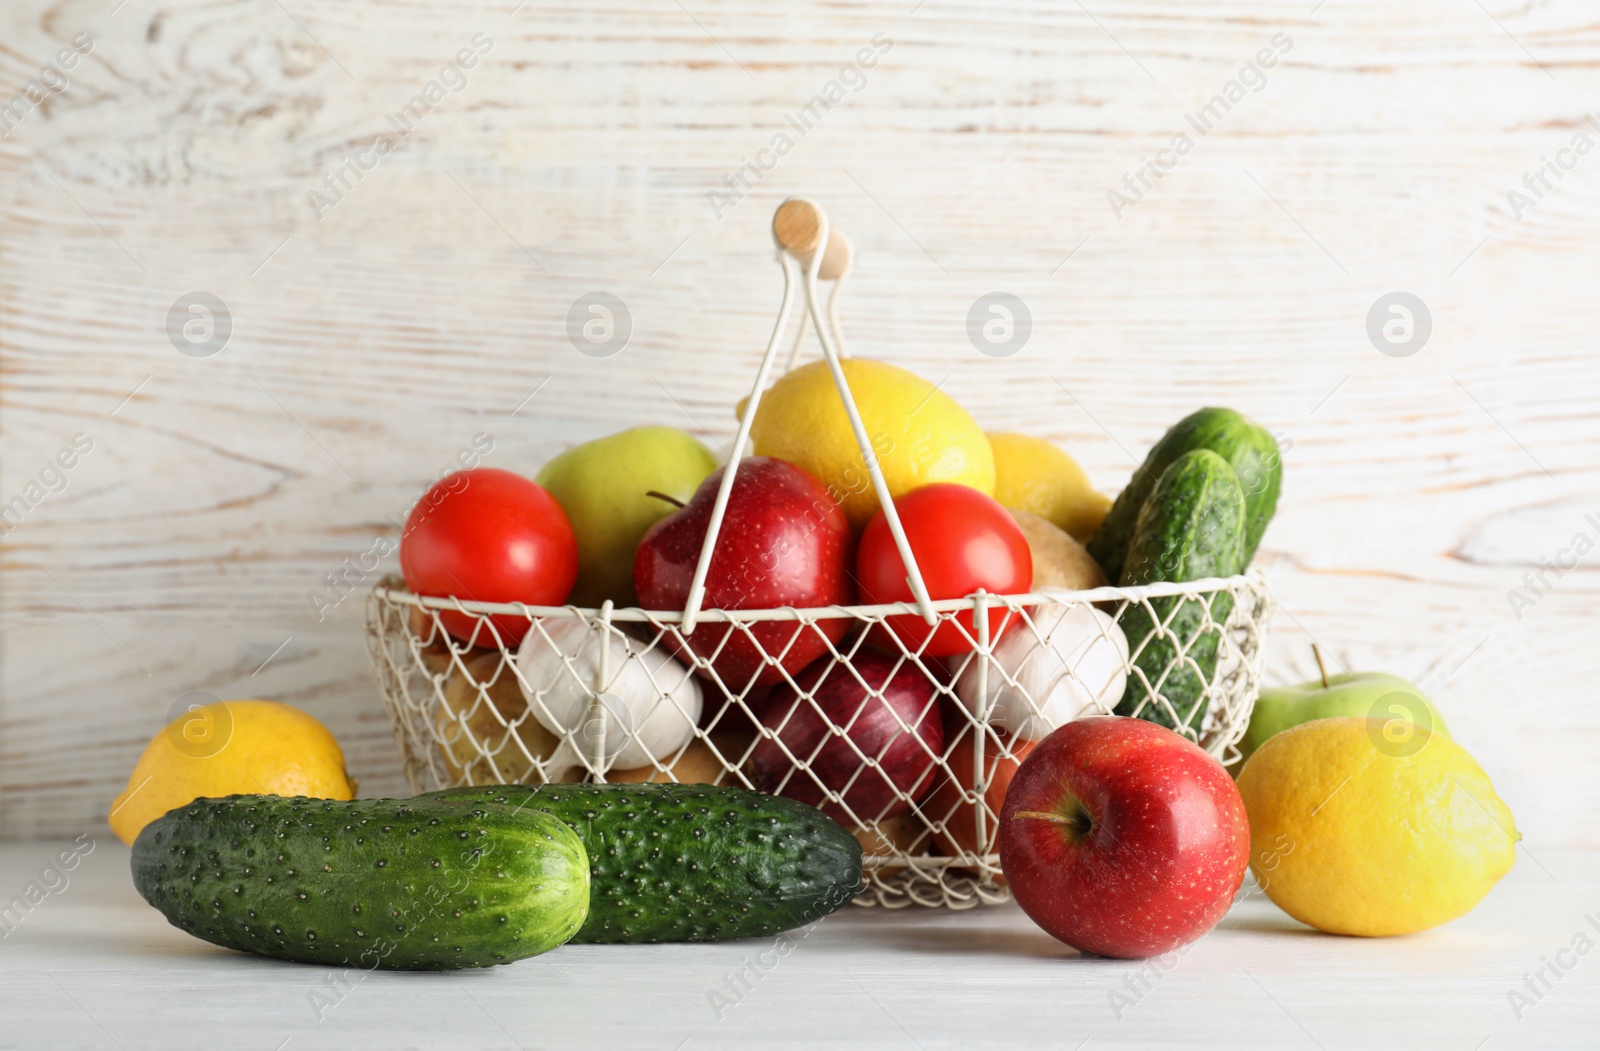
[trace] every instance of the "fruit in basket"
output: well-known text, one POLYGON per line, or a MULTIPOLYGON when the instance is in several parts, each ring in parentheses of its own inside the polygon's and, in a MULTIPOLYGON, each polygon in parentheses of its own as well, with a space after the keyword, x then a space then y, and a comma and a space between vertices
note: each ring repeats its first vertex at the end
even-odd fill
POLYGON ((1329 933, 1375 937, 1411 933, 1443 924, 1470 911, 1513 866, 1518 835, 1511 815, 1478 763, 1456 742, 1408 723, 1398 736, 1391 720, 1339 717, 1304 723, 1271 737, 1245 764, 1237 783, 1249 813, 1253 869, 1268 898, 1296 919, 1329 933))
POLYGON ((1200 937, 1222 918, 1240 886, 1249 860, 1251 829, 1239 791, 1220 763, 1186 738, 1142 720, 1101 716, 1069 722, 1037 745, 1014 776, 1001 811, 999 849, 1002 868, 1019 906, 1046 932, 1081 951, 1119 958, 1142 958, 1166 953, 1200 937))
MULTIPOLYGON (((1239 574, 1245 569, 1246 496, 1233 469, 1219 454, 1200 448, 1183 455, 1166 468, 1142 509, 1123 567, 1122 586, 1135 586, 1163 581, 1182 582, 1239 574)), ((1167 596, 1129 605, 1120 622, 1139 674, 1130 674, 1117 713, 1147 719, 1173 729, 1184 727, 1197 731, 1203 724, 1224 627, 1235 603, 1230 592, 1215 592, 1197 597, 1167 596)))
POLYGON ((612 628, 573 617, 544 618, 525 638, 515 658, 526 685, 526 702, 536 720, 550 732, 570 743, 573 762, 582 753, 600 770, 634 769, 675 754, 691 739, 702 708, 701 688, 686 668, 657 646, 651 647, 612 628), (608 678, 598 683, 602 662, 608 665, 608 678), (592 692, 599 688, 598 704, 592 692))
MULTIPOLYGON (((817 480, 795 465, 759 455, 739 462, 706 581, 703 610, 749 610, 785 607, 808 608, 848 604, 855 596, 849 573, 852 536, 843 511, 817 480)), ((832 617, 809 625, 790 619, 751 623, 748 633, 710 619, 701 620, 691 635, 674 643, 703 660, 725 688, 736 695, 781 680, 784 672, 797 673, 842 636, 850 621, 832 617)), ((722 477, 722 468, 703 481, 687 505, 653 525, 638 546, 633 572, 642 607, 652 610, 681 610, 685 607, 722 477)))
POLYGON ((927 826, 916 813, 907 812, 857 827, 854 834, 863 849, 864 874, 886 876, 903 871, 910 866, 899 858, 920 856, 927 853, 931 838, 927 826))
POLYGON ((599 607, 608 599, 618 606, 632 606, 637 602, 632 577, 632 558, 646 530, 673 509, 671 504, 649 494, 654 491, 684 503, 718 463, 707 448, 687 433, 663 426, 641 426, 579 445, 551 459, 535 478, 562 505, 573 528, 578 544, 578 575, 569 600, 577 606, 599 607))
POLYGON ((1203 408, 1174 425, 1149 452, 1087 545, 1089 552, 1100 562, 1109 579, 1120 582, 1125 575, 1124 560, 1135 533, 1141 510, 1163 473, 1182 456, 1199 448, 1215 452, 1231 465, 1246 496, 1244 563, 1247 567, 1275 510, 1281 489, 1282 467, 1279 445, 1269 432, 1238 412, 1222 408, 1203 408))
POLYGON ((861 886, 861 846, 848 832, 811 807, 744 789, 698 785, 649 784, 645 785, 590 784, 570 786, 515 786, 447 790, 420 797, 463 807, 489 805, 556 817, 572 828, 587 846, 591 868, 591 894, 588 918, 572 940, 575 944, 713 941, 776 934, 811 922, 849 903, 861 886))
POLYGON ((996 482, 993 496, 1008 509, 1036 514, 1065 532, 1080 544, 1088 543, 1112 505, 1110 498, 1094 490, 1082 468, 1069 456, 1052 443, 1035 437, 1010 433, 989 433, 988 437, 995 460, 996 482))
POLYGON ((936 789, 921 808, 929 819, 944 826, 934 837, 940 849, 953 858, 993 853, 997 848, 1000 815, 1007 791, 1021 763, 1034 748, 1038 742, 1012 737, 999 730, 988 731, 983 739, 986 788, 980 800, 975 788, 974 734, 972 726, 962 720, 959 739, 948 751, 946 761, 947 771, 941 773, 936 789), (985 809, 985 833, 981 842, 977 834, 977 812, 980 806, 985 809))
MULTIPOLYGON (((1023 594, 1030 590, 1033 572, 1029 543, 1015 520, 995 499, 962 484, 942 483, 919 488, 894 500, 910 549, 932 600, 963 598, 981 589, 1000 595, 1023 594)), ((913 601, 908 574, 885 517, 880 510, 864 530, 856 558, 856 574, 864 604, 882 604, 913 601)), ((977 640, 976 610, 967 610, 931 628, 917 613, 889 616, 884 623, 910 651, 933 656, 948 656, 973 650, 977 640)), ((988 616, 991 640, 1018 619, 1002 605, 990 609, 988 616)))
POLYGON ((1047 604, 1029 608, 1029 624, 1019 623, 994 646, 984 690, 979 689, 980 656, 973 654, 959 668, 954 689, 959 700, 974 717, 981 715, 987 700, 989 723, 1029 740, 1040 740, 1058 727, 1080 716, 1110 713, 1124 694, 1130 657, 1127 640, 1113 618, 1090 605, 1075 603, 1067 605, 1047 604))
POLYGON ((857 651, 845 665, 828 655, 796 678, 803 694, 784 684, 774 688, 761 713, 761 724, 774 735, 760 740, 749 761, 754 781, 760 789, 817 806, 847 827, 904 813, 930 789, 944 744, 943 726, 931 679, 913 663, 866 651, 857 651), (842 797, 842 803, 827 800, 830 793, 842 797))
POLYGON ((336 801, 259 795, 197 800, 149 825, 133 844, 132 873, 137 891, 179 929, 218 946, 294 961, 344 967, 434 970, 492 966, 540 954, 569 940, 584 924, 590 902, 590 866, 583 842, 561 820, 539 813, 513 813, 509 807, 464 808, 428 799, 336 801))
MULTIPOLYGON (((854 358, 842 361, 843 371, 892 498, 896 499, 917 488, 936 482, 961 483, 989 495, 995 488, 994 456, 989 441, 971 417, 948 395, 914 374, 883 362, 854 358)), ((843 506, 853 529, 862 529, 880 506, 872 481, 827 362, 817 361, 790 371, 764 393, 749 431, 755 453, 792 462, 817 477, 843 506)))
POLYGON ((1444 720, 1432 703, 1412 684, 1399 676, 1378 672, 1346 672, 1323 677, 1298 685, 1263 688, 1253 709, 1249 726, 1239 745, 1241 759, 1247 759, 1274 735, 1296 725, 1319 719, 1344 716, 1374 717, 1392 720, 1392 736, 1412 732, 1405 727, 1410 723, 1441 737, 1450 737, 1444 720))
MULTIPOLYGON (((578 573, 578 547, 565 513, 553 497, 536 483, 509 471, 482 467, 450 474, 434 485, 409 513, 398 553, 407 587, 416 594, 485 602, 554 606, 565 603, 578 573)), ((484 619, 454 611, 440 613, 441 621, 452 636, 485 648, 514 645, 520 642, 530 623, 522 614, 499 615, 484 619)))
POLYGON ((649 783, 718 784, 731 776, 716 752, 700 740, 693 740, 680 754, 670 752, 657 758, 665 769, 658 769, 654 764, 627 769, 612 770, 607 775, 607 781, 613 783, 649 783))
POLYGON ((546 729, 533 716, 519 682, 500 650, 470 656, 447 677, 436 719, 436 737, 447 774, 454 781, 472 785, 545 781, 577 781, 586 773, 572 746, 546 729))
POLYGON ((1031 555, 1033 571, 1032 590, 1054 587, 1070 590, 1088 590, 1109 584, 1100 566, 1075 539, 1038 514, 1023 510, 1008 509, 1027 540, 1031 555))
POLYGON ((141 829, 165 813, 199 798, 253 792, 349 800, 357 787, 346 771, 339 743, 320 721, 298 708, 268 700, 231 700, 190 707, 151 739, 133 769, 126 789, 113 800, 108 822, 123 843, 133 844, 141 829))

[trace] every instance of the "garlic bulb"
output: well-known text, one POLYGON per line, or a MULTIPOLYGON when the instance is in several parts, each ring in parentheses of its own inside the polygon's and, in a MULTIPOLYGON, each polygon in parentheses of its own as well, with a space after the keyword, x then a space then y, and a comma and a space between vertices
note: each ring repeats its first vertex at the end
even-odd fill
MULTIPOLYGON (((993 648, 985 691, 990 723, 1026 739, 1038 740, 1063 724, 1083 716, 1110 713, 1122 697, 1130 656, 1126 639, 1114 620, 1091 605, 1077 603, 1029 608, 1032 625, 1016 624, 993 648)), ((955 691, 964 706, 976 716, 983 710, 978 687, 979 654, 972 654, 956 679, 955 691)), ((1044 588, 1042 594, 1060 590, 1044 588)))
POLYGON ((595 763, 598 770, 637 768, 657 760, 668 761, 691 739, 702 708, 701 689, 688 670, 659 648, 649 649, 632 638, 576 618, 548 618, 529 631, 516 654, 530 708, 538 722, 595 763), (599 696, 593 692, 603 655, 608 663, 608 681, 599 684, 599 696))

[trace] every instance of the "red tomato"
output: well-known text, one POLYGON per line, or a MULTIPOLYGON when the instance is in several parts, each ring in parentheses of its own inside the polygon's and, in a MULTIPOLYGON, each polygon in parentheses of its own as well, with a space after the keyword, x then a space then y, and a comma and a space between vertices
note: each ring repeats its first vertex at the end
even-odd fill
MULTIPOLYGON (((531 605, 554 606, 564 603, 576 580, 578 552, 574 534, 563 509, 546 490, 521 475, 495 468, 476 468, 447 475, 425 493, 409 513, 398 553, 407 586, 416 594, 490 602, 521 602, 531 605)), ((443 612, 440 620, 452 636, 483 647, 496 644, 481 619, 456 612, 443 612)), ((507 647, 519 643, 531 625, 519 614, 489 617, 507 647)))
MULTIPOLYGON (((920 487, 894 501, 904 531, 932 600, 967 597, 981 588, 993 594, 1024 594, 1031 588, 1033 572, 1031 553, 1025 536, 1005 508, 991 497, 963 484, 941 483, 920 487)), ((881 508, 863 531, 856 559, 857 575, 863 603, 876 604, 914 601, 907 574, 881 508)), ((933 656, 949 656, 975 649, 975 613, 966 613, 961 624, 945 622, 934 631, 916 614, 888 617, 886 624, 908 649, 933 656)), ((1002 606, 988 613, 991 639, 996 639, 1007 622, 1008 611, 1002 606)))

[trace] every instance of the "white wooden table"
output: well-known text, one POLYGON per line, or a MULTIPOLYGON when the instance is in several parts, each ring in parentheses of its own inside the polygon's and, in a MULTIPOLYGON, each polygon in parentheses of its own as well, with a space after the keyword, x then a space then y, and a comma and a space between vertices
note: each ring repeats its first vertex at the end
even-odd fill
MULTIPOLYGON (((127 849, 102 837, 60 891, 49 896, 0 940, 0 1048, 214 1049, 423 1048, 520 1049, 578 1047, 700 1051, 709 1048, 1167 1047, 1325 1049, 1360 1047, 1476 1049, 1594 1047, 1600 1019, 1600 952, 1567 952, 1580 932, 1600 946, 1600 879, 1600 852, 1523 852, 1513 872, 1472 915, 1439 930, 1404 939, 1364 940, 1318 935, 1292 921, 1259 895, 1241 900, 1219 928, 1161 969, 1155 965, 1085 958, 1048 938, 1012 905, 961 913, 848 909, 821 922, 783 955, 769 939, 707 945, 567 947, 511 966, 452 974, 344 972, 250 957, 211 947, 170 927, 130 886, 127 849), (1539 999, 1514 1010, 1507 993, 1525 990, 1522 976, 1554 960, 1571 964, 1539 999), (744 968, 747 991, 729 977, 744 968)), ((59 844, 32 842, 0 846, 0 891, 19 892, 59 850, 59 844)))

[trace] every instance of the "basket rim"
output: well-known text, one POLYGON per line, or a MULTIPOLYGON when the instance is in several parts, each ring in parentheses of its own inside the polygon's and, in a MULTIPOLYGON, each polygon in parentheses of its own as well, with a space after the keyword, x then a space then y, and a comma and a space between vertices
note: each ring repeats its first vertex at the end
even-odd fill
MULTIPOLYGON (((1072 605, 1113 601, 1136 603, 1155 598, 1211 594, 1242 586, 1266 594, 1264 574, 1253 568, 1242 574, 1179 583, 1163 582, 1127 587, 1109 585, 1087 590, 1058 589, 1015 595, 1000 595, 981 592, 962 598, 933 601, 932 607, 939 614, 977 608, 980 601, 988 606, 1015 609, 1045 605, 1072 605)), ((377 583, 370 595, 394 604, 477 615, 520 615, 531 619, 570 618, 616 622, 642 622, 663 625, 680 623, 683 615, 682 610, 648 610, 637 607, 617 607, 607 603, 604 607, 536 606, 518 602, 500 603, 460 599, 453 596, 422 596, 408 590, 398 577, 390 575, 377 583)), ((874 620, 889 616, 922 616, 919 607, 914 602, 802 608, 788 606, 745 610, 703 609, 698 619, 718 623, 837 619, 874 620)))

